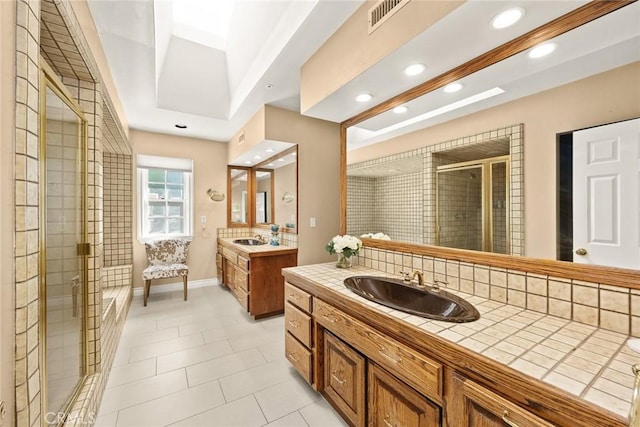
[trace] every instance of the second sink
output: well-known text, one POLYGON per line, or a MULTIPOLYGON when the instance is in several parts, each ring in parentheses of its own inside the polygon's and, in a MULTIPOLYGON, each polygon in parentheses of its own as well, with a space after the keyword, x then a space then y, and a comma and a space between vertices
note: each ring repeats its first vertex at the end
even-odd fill
POLYGON ((428 288, 419 289, 401 280, 386 277, 368 276, 353 276, 344 280, 345 286, 353 292, 367 299, 395 309, 431 319, 458 323, 474 321, 480 318, 479 312, 467 301, 457 296, 442 290, 435 292, 428 288))
POLYGON ((245 238, 243 239, 237 239, 233 241, 233 243, 243 245, 247 245, 251 246, 258 245, 263 245, 267 243, 260 240, 251 238, 245 238))

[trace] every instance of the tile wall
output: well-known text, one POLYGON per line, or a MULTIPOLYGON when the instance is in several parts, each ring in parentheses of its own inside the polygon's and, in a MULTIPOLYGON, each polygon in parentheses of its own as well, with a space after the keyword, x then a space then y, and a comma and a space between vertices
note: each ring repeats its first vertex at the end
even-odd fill
POLYGON ((400 271, 419 270, 424 272, 426 282, 431 284, 435 280, 446 282, 446 287, 499 302, 525 308, 632 336, 640 337, 640 290, 636 290, 596 283, 519 271, 432 257, 365 247, 357 257, 354 263, 379 270, 400 277, 400 271))
POLYGON ((132 178, 132 159, 131 155, 120 154, 104 152, 104 267, 132 264, 132 222, 133 218, 132 207, 132 191, 133 187, 132 178))

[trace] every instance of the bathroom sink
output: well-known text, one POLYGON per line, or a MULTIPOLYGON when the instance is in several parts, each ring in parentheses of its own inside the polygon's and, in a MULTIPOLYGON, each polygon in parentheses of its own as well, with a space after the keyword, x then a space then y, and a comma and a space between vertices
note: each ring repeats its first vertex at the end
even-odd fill
POLYGON ((444 290, 432 291, 430 287, 418 288, 399 279, 371 276, 353 276, 344 280, 345 286, 353 292, 367 299, 392 308, 430 319, 457 323, 474 321, 480 318, 479 312, 467 301, 444 290))
POLYGON ((260 240, 251 238, 246 238, 242 239, 237 239, 232 242, 237 244, 244 245, 250 245, 248 246, 263 245, 267 243, 260 240))

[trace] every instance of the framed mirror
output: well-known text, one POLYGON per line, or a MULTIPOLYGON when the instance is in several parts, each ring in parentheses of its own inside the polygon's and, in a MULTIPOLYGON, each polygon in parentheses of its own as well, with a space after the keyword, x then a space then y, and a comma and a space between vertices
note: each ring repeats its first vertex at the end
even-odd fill
POLYGON ((227 194, 231 195, 228 199, 227 210, 228 225, 231 227, 236 226, 247 226, 251 224, 253 215, 252 179, 251 168, 246 168, 234 166, 228 166, 228 177, 227 181, 228 185, 227 194))
MULTIPOLYGON (((343 123, 344 177, 342 233, 360 234, 364 209, 354 217, 353 202, 361 187, 354 187, 350 181, 372 179, 384 174, 390 183, 384 191, 379 184, 369 189, 370 200, 391 200, 397 211, 404 210, 420 220, 407 220, 412 225, 404 236, 390 224, 387 229, 366 229, 367 233, 384 232, 392 237, 392 243, 374 242, 375 246, 388 248, 411 247, 419 252, 444 253, 457 259, 473 261, 485 255, 475 255, 463 241, 462 251, 434 247, 443 240, 438 220, 448 215, 454 223, 452 230, 469 229, 471 199, 484 197, 470 194, 466 206, 467 191, 484 172, 466 171, 466 181, 460 179, 458 195, 462 202, 460 209, 438 212, 438 173, 458 164, 461 168, 499 156, 508 156, 508 197, 486 195, 485 207, 474 208, 490 218, 493 210, 510 209, 504 228, 510 230, 511 246, 507 253, 548 260, 557 260, 556 244, 557 220, 556 156, 558 136, 575 130, 629 119, 640 116, 638 71, 640 67, 640 31, 635 23, 640 12, 638 3, 628 4, 589 3, 559 18, 357 115, 343 123), (528 55, 530 49, 547 40, 553 41, 558 47, 555 54, 535 63, 528 55), (461 83, 464 89, 453 97, 442 90, 450 83, 461 83), (416 189, 414 193, 403 192, 413 180, 416 189), (405 114, 395 114, 393 108, 406 106, 405 114), (421 180, 409 175, 419 172, 424 174, 421 180), (514 237, 522 239, 520 251, 517 242, 514 237), (514 136, 521 141, 513 146, 514 136)), ((489 258, 493 264, 509 268, 509 258, 489 258)), ((548 264, 558 271, 574 268, 559 262, 548 264)))
POLYGON ((275 172, 271 169, 258 168, 253 170, 255 182, 255 199, 256 203, 255 224, 257 225, 273 223, 274 213, 274 198, 273 193, 274 183, 273 176, 275 172))

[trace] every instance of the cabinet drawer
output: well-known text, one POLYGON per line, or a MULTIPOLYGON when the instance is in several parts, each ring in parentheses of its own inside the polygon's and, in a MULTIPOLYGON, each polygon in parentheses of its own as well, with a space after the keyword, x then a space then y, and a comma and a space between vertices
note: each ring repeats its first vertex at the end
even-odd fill
POLYGON ((238 266, 246 271, 249 271, 249 259, 246 258, 240 255, 237 255, 237 264, 238 266))
POLYGON ((296 340, 288 331, 285 335, 285 353, 286 357, 309 384, 312 384, 312 353, 296 340))
POLYGON ((348 342, 355 348, 377 363, 382 366, 437 403, 442 403, 442 375, 443 368, 440 363, 429 358, 408 347, 373 330, 367 325, 357 320, 315 297, 314 308, 314 319, 332 333, 348 342))
POLYGON ((223 247, 222 253, 223 257, 227 259, 233 263, 234 264, 238 263, 237 262, 237 254, 233 251, 225 247, 223 247))
POLYGON ((365 375, 366 359, 356 351, 328 332, 324 336, 324 392, 328 399, 338 406, 343 414, 347 417, 353 426, 365 426, 365 395, 365 375))
POLYGON ((249 293, 249 274, 240 269, 236 268, 235 272, 235 276, 234 278, 236 287, 240 288, 245 291, 243 292, 249 293))
POLYGON ((285 282, 285 296, 286 300, 290 302, 294 305, 300 308, 308 313, 312 313, 312 296, 306 292, 294 286, 287 282, 285 282))
POLYGON ((505 399, 493 392, 469 380, 465 380, 463 388, 464 402, 464 419, 468 420, 469 426, 478 424, 485 425, 489 422, 493 425, 516 425, 522 427, 552 427, 553 425, 545 421, 523 408, 505 399))
POLYGON ((285 305, 285 329, 294 336, 309 349, 312 347, 311 321, 311 317, 287 302, 285 305))

